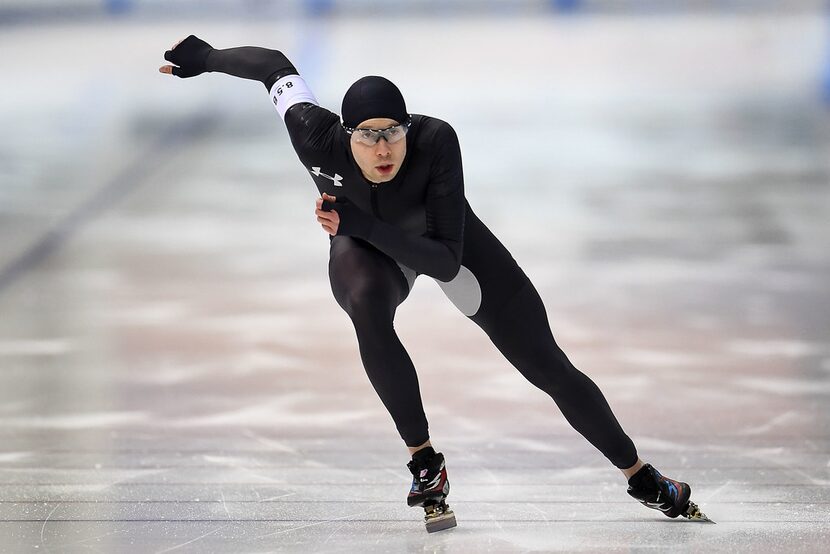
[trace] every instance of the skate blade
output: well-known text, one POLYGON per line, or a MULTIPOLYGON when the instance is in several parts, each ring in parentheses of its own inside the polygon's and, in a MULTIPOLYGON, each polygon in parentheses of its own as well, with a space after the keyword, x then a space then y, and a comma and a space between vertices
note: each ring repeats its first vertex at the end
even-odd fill
POLYGON ((717 523, 707 517, 699 508, 695 503, 690 501, 687 510, 681 515, 691 521, 710 523, 714 524, 717 523))
POLYGON ((454 513, 450 510, 439 515, 429 516, 425 516, 425 525, 428 533, 432 533, 455 527, 457 526, 457 522, 454 513))

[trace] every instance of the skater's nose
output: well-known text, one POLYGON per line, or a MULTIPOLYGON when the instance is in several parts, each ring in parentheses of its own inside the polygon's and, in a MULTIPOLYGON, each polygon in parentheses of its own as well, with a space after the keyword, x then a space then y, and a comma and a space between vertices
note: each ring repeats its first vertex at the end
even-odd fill
POLYGON ((379 158, 383 158, 388 157, 391 152, 391 150, 385 138, 381 138, 375 145, 375 153, 379 158))

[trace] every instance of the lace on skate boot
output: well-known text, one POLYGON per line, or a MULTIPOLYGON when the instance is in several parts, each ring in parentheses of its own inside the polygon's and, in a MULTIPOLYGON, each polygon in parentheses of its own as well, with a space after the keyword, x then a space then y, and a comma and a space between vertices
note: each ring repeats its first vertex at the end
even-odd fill
POLYGON ((673 518, 685 513, 689 507, 689 498, 692 490, 688 484, 670 479, 663 476, 649 464, 645 464, 638 472, 629 479, 628 494, 636 499, 649 508, 660 510, 668 517, 673 518))
POLYGON ((443 454, 435 452, 432 447, 427 447, 414 454, 412 459, 407 465, 413 476, 413 482, 407 500, 408 506, 420 506, 424 508, 425 514, 424 520, 427 531, 431 533, 457 526, 454 513, 444 501, 449 491, 449 485, 443 454))

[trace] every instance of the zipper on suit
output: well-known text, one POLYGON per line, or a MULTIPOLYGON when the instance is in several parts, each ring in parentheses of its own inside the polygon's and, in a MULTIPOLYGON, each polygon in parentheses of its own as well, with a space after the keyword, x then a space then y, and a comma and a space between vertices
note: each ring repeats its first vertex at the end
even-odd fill
POLYGON ((371 197, 371 204, 373 213, 375 217, 382 220, 382 217, 380 215, 378 205, 377 194, 378 184, 372 182, 370 191, 371 197))

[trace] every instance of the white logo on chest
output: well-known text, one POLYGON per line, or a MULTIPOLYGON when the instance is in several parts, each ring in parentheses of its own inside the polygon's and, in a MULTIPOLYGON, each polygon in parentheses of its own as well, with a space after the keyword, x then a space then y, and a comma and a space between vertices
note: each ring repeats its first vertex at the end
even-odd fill
POLYGON ((322 176, 328 179, 333 181, 334 186, 342 186, 341 180, 342 182, 343 177, 336 173, 332 176, 326 174, 322 172, 320 167, 312 167, 310 171, 313 175, 318 176, 322 176))

